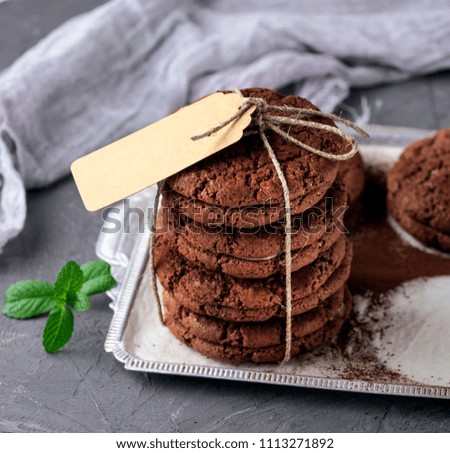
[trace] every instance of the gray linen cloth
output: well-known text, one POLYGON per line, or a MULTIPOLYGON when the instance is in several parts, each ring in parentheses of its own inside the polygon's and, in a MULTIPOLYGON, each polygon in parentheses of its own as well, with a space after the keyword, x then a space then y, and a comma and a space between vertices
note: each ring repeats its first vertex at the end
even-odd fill
POLYGON ((325 110, 331 110, 347 96, 350 88, 401 80, 412 76, 450 68, 450 10, 447 0, 418 1, 366 0, 315 1, 275 0, 271 1, 239 0, 198 1, 192 0, 114 0, 88 13, 68 21, 27 52, 0 76, 0 248, 22 229, 26 214, 25 189, 45 186, 68 173, 70 164, 76 158, 159 119, 188 102, 215 90, 251 86, 279 87, 294 83, 298 94, 305 96, 325 110))

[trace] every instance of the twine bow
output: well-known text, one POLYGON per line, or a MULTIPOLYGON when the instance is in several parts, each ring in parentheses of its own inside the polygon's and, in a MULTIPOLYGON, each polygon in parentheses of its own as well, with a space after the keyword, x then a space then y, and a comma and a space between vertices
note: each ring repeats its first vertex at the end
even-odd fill
MULTIPOLYGON (((285 354, 281 366, 291 359, 292 337, 292 271, 291 238, 292 232, 290 194, 288 185, 281 166, 267 137, 266 130, 271 130, 288 141, 314 154, 333 161, 343 161, 351 158, 359 151, 355 138, 336 127, 305 119, 313 116, 327 118, 346 125, 365 137, 370 137, 365 131, 350 121, 331 114, 311 109, 286 106, 278 106, 267 103, 264 99, 253 97, 244 97, 240 90, 233 90, 242 97, 242 104, 236 113, 220 124, 201 134, 191 137, 195 141, 212 135, 244 115, 253 106, 257 106, 252 115, 258 130, 253 133, 258 133, 267 151, 282 186, 285 215, 285 291, 286 297, 285 306, 286 314, 285 337, 285 354), (320 150, 298 140, 289 134, 291 126, 309 127, 334 133, 344 139, 350 147, 349 151, 339 155, 334 154, 320 150), (290 125, 286 133, 280 126, 290 125), (275 113, 289 114, 293 116, 280 116, 275 113)), ((156 222, 158 206, 163 182, 159 182, 157 186, 150 232, 150 263, 152 275, 152 289, 157 302, 159 317, 164 324, 161 302, 157 288, 156 273, 154 266, 154 257, 156 222)))

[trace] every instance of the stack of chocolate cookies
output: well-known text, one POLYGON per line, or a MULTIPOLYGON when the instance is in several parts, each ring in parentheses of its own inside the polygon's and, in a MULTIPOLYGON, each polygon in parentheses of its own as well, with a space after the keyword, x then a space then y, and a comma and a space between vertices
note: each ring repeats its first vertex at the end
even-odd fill
MULTIPOLYGON (((165 182, 156 238, 155 269, 163 288, 164 313, 166 325, 178 339, 209 357, 234 361, 277 362, 283 359, 286 347, 285 274, 285 213, 282 188, 274 167, 258 134, 253 134, 251 125, 246 135, 238 142, 170 178, 165 182)), ((345 285, 350 273, 352 249, 346 238, 342 221, 347 203, 347 190, 340 176, 337 162, 318 156, 287 141, 275 133, 268 133, 268 138, 283 171, 289 187, 292 217, 292 356, 317 348, 335 337, 351 311, 352 298, 345 285)), ((291 126, 288 133, 301 142, 333 154, 343 154, 346 150, 346 142, 334 133, 309 127, 291 126)), ((243 89, 244 96, 264 98, 270 104, 318 110, 310 102, 295 96, 285 96, 270 89, 243 89)), ((315 115, 311 120, 334 126, 333 121, 315 115)))

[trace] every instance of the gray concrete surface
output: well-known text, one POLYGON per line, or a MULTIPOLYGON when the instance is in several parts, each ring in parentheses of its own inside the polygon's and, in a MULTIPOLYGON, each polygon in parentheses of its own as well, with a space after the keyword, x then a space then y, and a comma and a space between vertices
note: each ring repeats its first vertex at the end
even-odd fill
MULTIPOLYGON (((0 315, 0 432, 45 432, 49 431, 88 432, 312 432, 328 431, 343 432, 450 432, 450 405, 448 401, 355 394, 236 383, 232 382, 142 374, 125 371, 121 364, 103 350, 103 343, 111 317, 106 296, 97 296, 91 313, 76 315, 76 327, 73 341, 60 353, 50 356, 44 353, 40 341, 44 320, 14 321, 0 315)), ((46 189, 28 193, 29 211, 25 231, 7 246, 0 258, 0 295, 11 283, 24 278, 52 279, 60 265, 71 258, 81 262, 95 258, 93 248, 100 225, 100 215, 85 212, 72 180, 67 178, 46 189)), ((363 94, 373 108, 371 122, 427 128, 450 127, 450 73, 444 73, 392 86, 383 86, 354 92, 346 104, 358 108, 363 94)), ((102 0, 12 0, 0 4, 0 69, 4 68, 34 43, 67 18, 101 4, 102 0)))

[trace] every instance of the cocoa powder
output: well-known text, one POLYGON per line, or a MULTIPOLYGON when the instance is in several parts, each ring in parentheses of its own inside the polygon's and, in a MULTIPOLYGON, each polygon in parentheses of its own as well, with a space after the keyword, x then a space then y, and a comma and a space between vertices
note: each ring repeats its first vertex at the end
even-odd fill
POLYGON ((369 290, 377 294, 382 293, 394 288, 400 284, 416 278, 443 275, 450 275, 450 258, 425 252, 407 243, 392 229, 387 220, 385 178, 380 174, 369 174, 366 190, 363 197, 363 211, 356 223, 350 237, 354 246, 354 258, 350 280, 350 288, 354 294, 363 294, 369 290))
POLYGON ((444 275, 450 275, 450 258, 426 252, 409 244, 392 228, 388 221, 386 203, 386 180, 384 172, 366 174, 367 182, 361 205, 350 220, 351 224, 350 238, 354 247, 354 257, 349 285, 354 295, 355 307, 351 317, 344 328, 337 342, 322 353, 332 357, 338 355, 345 361, 331 366, 340 378, 356 380, 365 380, 384 383, 415 384, 413 380, 402 374, 400 369, 392 369, 387 367, 385 362, 380 361, 376 344, 384 345, 384 331, 395 323, 396 319, 389 319, 388 313, 392 303, 387 292, 406 282, 417 278, 444 275))

